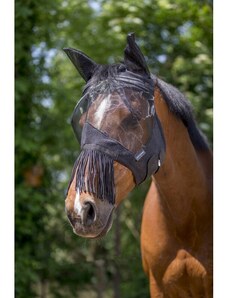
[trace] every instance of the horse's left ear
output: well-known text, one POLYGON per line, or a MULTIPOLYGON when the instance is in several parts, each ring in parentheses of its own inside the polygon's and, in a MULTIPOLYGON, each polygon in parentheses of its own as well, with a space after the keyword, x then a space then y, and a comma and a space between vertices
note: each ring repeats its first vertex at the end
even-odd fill
POLYGON ((90 58, 85 54, 79 50, 78 50, 71 48, 63 48, 64 51, 70 59, 82 77, 86 82, 91 78, 94 73, 95 68, 97 67, 97 63, 96 63, 90 58))
POLYGON ((150 76, 150 72, 146 63, 146 61, 140 49, 136 43, 135 41, 135 37, 134 33, 129 33, 127 36, 127 45, 124 51, 124 62, 126 66, 127 70, 134 72, 145 74, 149 76, 150 76))

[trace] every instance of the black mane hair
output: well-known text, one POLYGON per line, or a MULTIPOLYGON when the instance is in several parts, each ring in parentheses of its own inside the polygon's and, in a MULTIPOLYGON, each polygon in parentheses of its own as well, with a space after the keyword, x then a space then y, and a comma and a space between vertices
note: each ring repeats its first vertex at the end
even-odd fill
POLYGON ((197 126, 196 122, 194 118, 192 105, 178 89, 153 75, 151 77, 156 83, 169 109, 175 116, 181 120, 187 128, 191 141, 196 150, 202 151, 205 150, 209 150, 209 146, 206 138, 197 126))
MULTIPOLYGON (((192 105, 190 103, 185 97, 178 89, 171 85, 165 82, 154 75, 151 75, 151 78, 158 87, 161 92, 164 99, 170 111, 178 118, 182 121, 187 128, 191 141, 193 145, 196 150, 208 150, 209 148, 208 142, 203 134, 199 129, 194 118, 193 113, 192 105)), ((91 81, 89 84, 95 84, 105 79, 112 78, 119 73, 126 71, 126 67, 123 62, 110 65, 98 65, 95 71, 91 81)))

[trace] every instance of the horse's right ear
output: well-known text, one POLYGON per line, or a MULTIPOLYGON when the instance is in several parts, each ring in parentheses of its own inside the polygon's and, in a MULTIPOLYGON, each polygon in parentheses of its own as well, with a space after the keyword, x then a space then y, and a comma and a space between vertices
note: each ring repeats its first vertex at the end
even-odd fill
POLYGON ((70 59, 82 77, 86 82, 91 78, 97 65, 94 61, 82 52, 79 50, 78 50, 71 48, 63 48, 64 51, 70 59))

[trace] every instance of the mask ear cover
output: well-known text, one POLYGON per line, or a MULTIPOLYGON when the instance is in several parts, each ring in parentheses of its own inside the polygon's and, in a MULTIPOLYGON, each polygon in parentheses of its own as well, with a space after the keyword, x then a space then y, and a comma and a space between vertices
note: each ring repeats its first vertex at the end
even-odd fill
POLYGON ((124 51, 124 62, 126 66, 127 70, 132 72, 141 74, 150 77, 150 72, 146 63, 146 61, 140 49, 136 43, 135 41, 135 37, 134 33, 129 33, 127 36, 127 45, 124 51))
POLYGON ((71 61, 78 71, 82 77, 86 82, 91 78, 94 73, 95 70, 98 65, 90 58, 82 52, 79 50, 78 50, 71 48, 65 48, 63 49, 71 61))

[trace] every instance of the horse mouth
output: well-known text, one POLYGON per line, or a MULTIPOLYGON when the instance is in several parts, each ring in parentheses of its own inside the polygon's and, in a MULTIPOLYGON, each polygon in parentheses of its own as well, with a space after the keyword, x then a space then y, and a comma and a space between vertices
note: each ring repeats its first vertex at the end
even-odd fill
POLYGON ((81 222, 76 222, 74 226, 73 227, 73 232, 77 235, 81 237, 93 239, 98 239, 104 237, 108 232, 111 229, 113 221, 113 216, 115 208, 114 205, 113 207, 108 215, 105 219, 100 219, 102 218, 98 216, 96 220, 92 225, 87 227, 82 225, 81 222))

